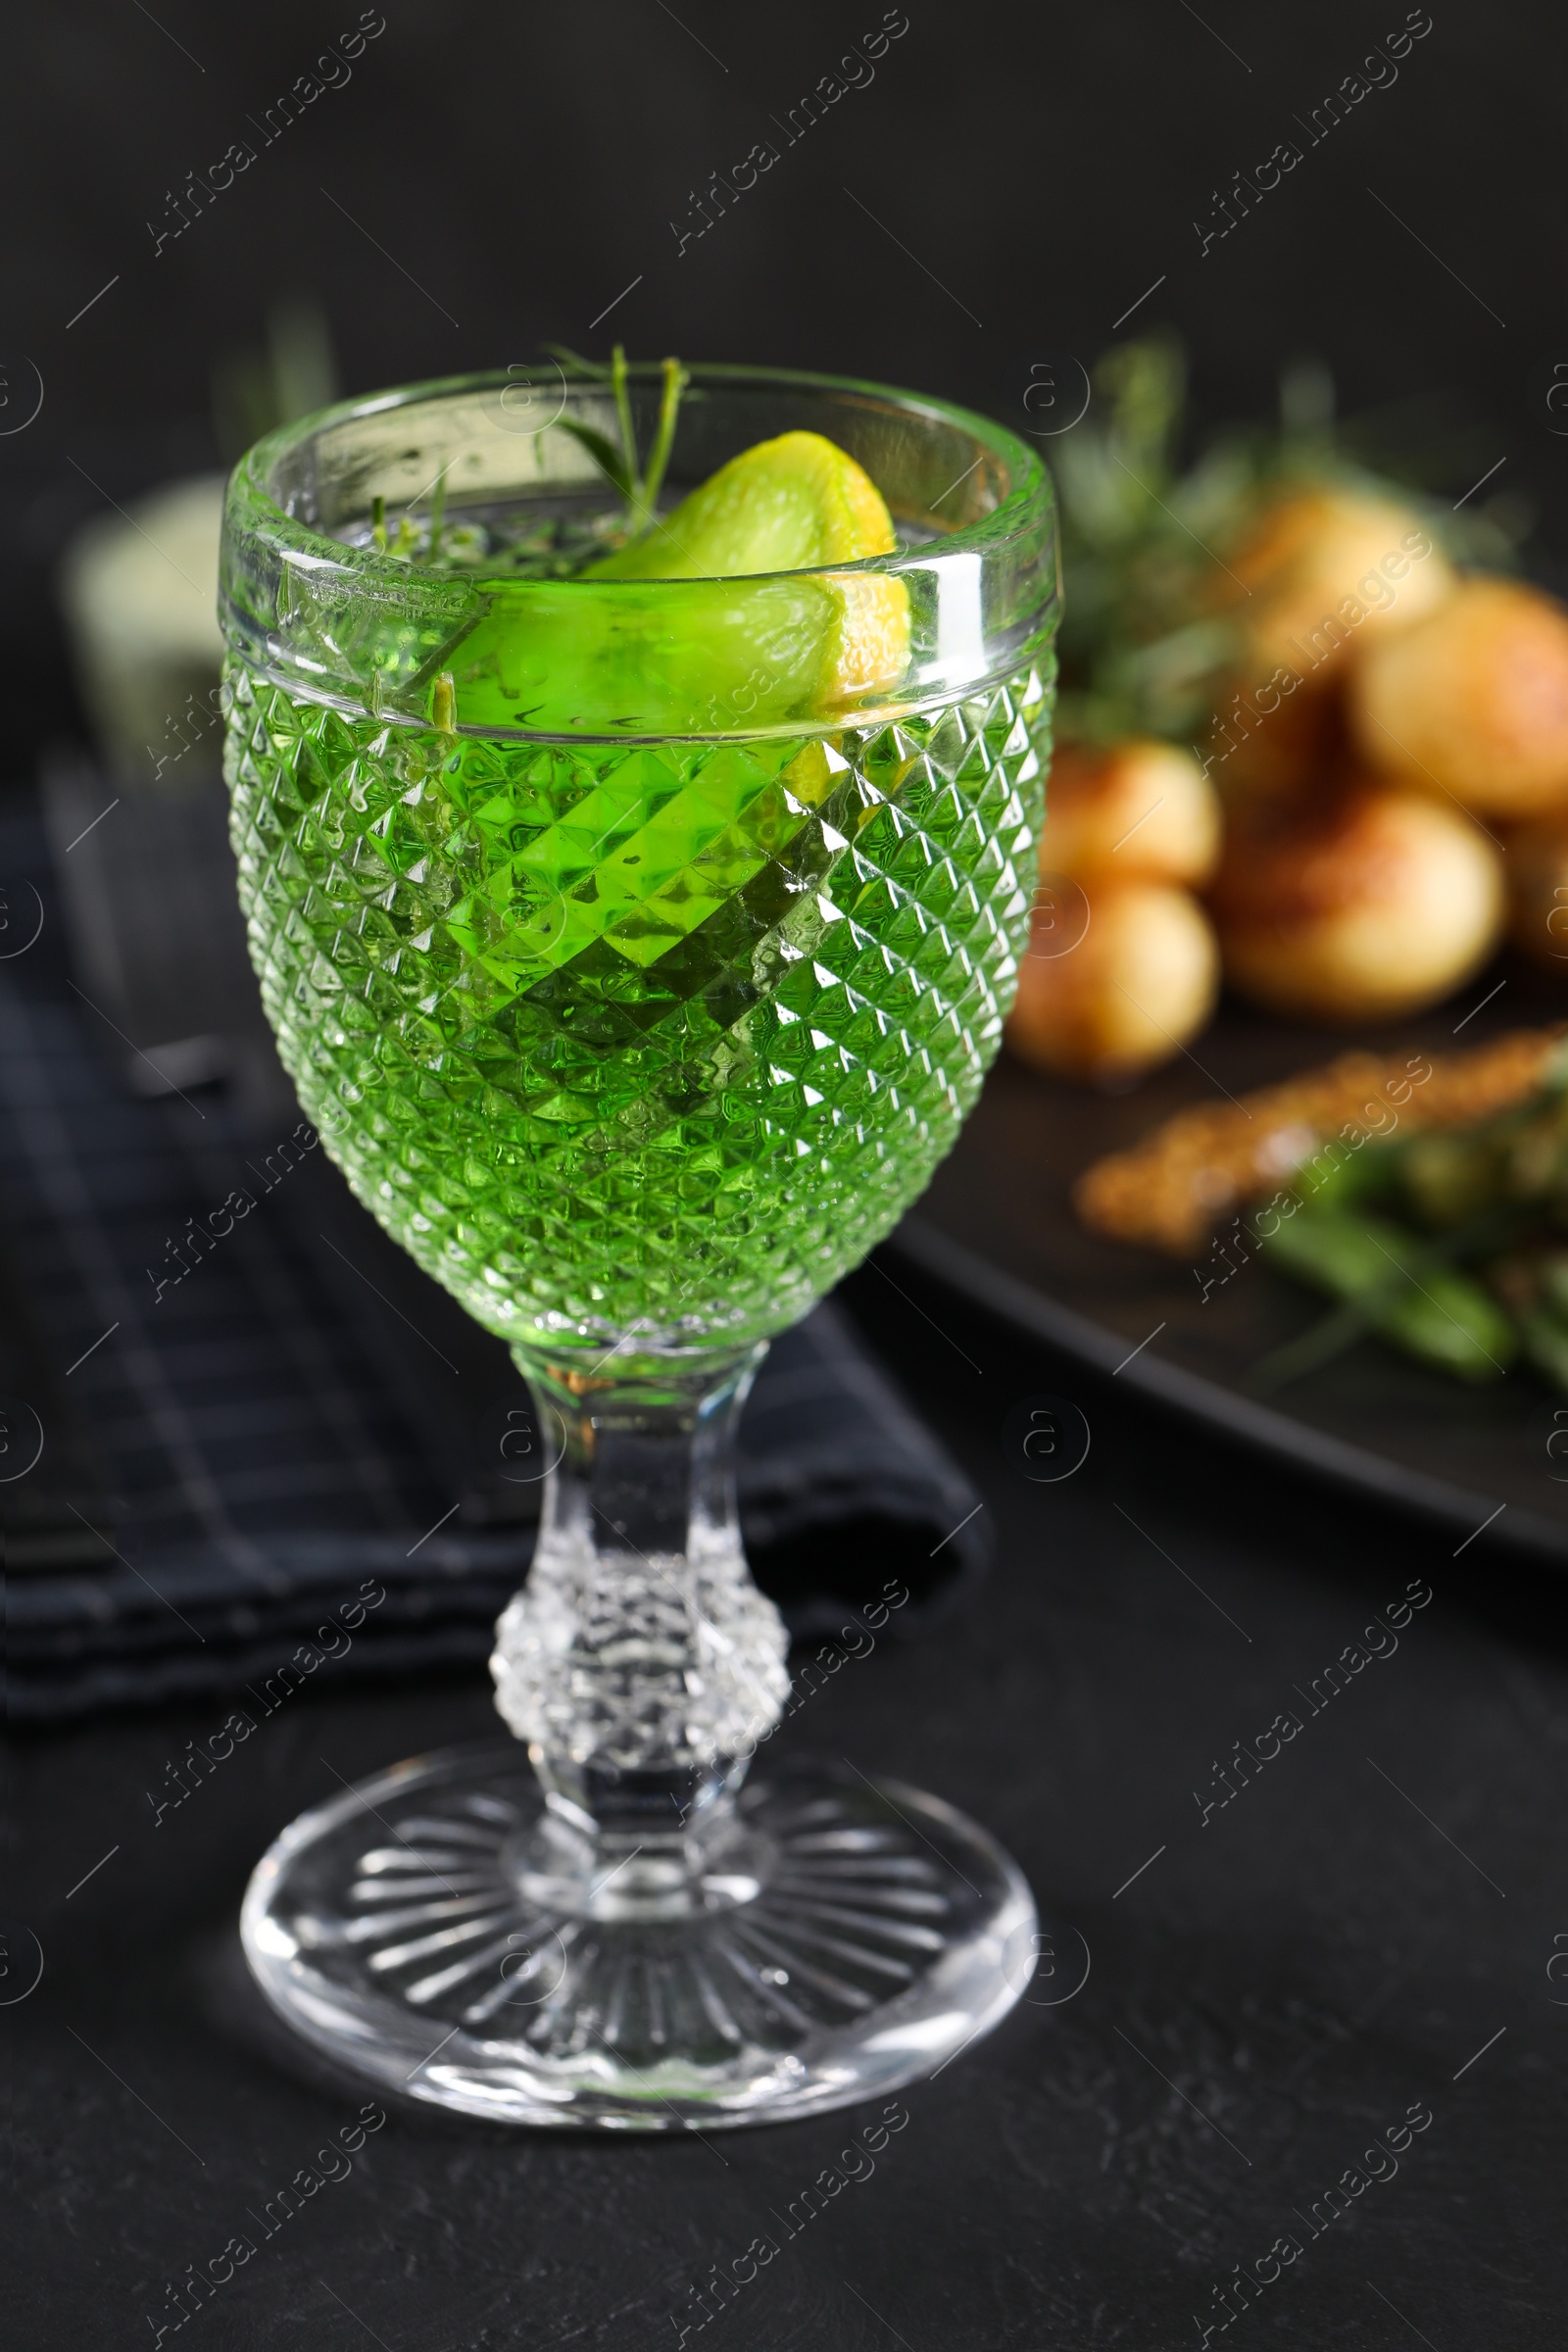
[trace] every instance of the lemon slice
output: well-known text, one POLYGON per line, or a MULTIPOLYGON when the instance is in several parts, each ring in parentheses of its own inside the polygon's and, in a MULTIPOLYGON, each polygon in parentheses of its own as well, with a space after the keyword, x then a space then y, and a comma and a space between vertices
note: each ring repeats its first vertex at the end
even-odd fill
MULTIPOLYGON (((606 579, 718 579, 808 570, 893 553, 898 542, 888 508, 873 482, 854 459, 822 435, 799 429, 756 445, 731 460, 633 545, 598 562, 585 576, 606 579)), ((870 573, 861 578, 821 584, 830 606, 814 701, 824 713, 858 696, 896 686, 907 662, 909 636, 908 598, 903 580, 870 573)))

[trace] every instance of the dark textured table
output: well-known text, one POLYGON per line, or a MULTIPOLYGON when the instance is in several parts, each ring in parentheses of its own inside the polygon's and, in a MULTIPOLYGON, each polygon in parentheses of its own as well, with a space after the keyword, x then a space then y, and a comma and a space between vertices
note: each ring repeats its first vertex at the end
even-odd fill
POLYGON ((973 1810, 1004 1838, 1036 1886, 1048 1931, 1043 1974, 1008 2021, 878 2125, 884 2104, 749 2134, 612 2140, 508 2131, 404 2106, 363 2137, 367 2089, 329 2079, 269 2021, 240 1962, 234 1919, 251 1863, 294 1812, 394 1757, 494 1729, 482 1677, 302 1696, 155 1829, 147 1791, 220 1709, 125 1717, 12 1745, 12 1911, 41 1942, 43 1978, 23 1999, 34 1946, 13 1929, 7 1965, 16 2171, 6 2295, 17 2342, 63 2352, 137 2344, 436 2352, 562 2345, 1040 2352, 1245 2344, 1557 2352, 1568 2338, 1568 1833, 1567 1588, 1489 1551, 1373 1512, 1197 1436, 1018 1344, 896 1265, 858 1276, 850 1299, 982 1487, 1000 1544, 996 1577, 970 1612, 919 1646, 881 1649, 836 1677, 790 1732, 792 1743, 917 1781, 973 1810), (1055 1485, 1027 1481, 1001 1438, 1010 1407, 1042 1391, 1077 1401, 1094 1432, 1084 1467, 1055 1485), (188 2283, 237 2239, 256 2248, 204 2301, 188 2283), (746 2281, 717 2296, 713 2266, 746 2281))

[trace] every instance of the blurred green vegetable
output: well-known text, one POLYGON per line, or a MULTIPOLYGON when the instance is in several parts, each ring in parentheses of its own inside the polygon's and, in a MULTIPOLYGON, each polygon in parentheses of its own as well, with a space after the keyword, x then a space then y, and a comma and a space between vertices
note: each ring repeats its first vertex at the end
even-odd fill
POLYGON ((1478 1382, 1499 1377, 1519 1351, 1519 1335, 1512 1321, 1479 1282, 1432 1259, 1417 1238, 1389 1221, 1332 1211, 1308 1211, 1283 1222, 1265 1246, 1273 1261, 1304 1282, 1361 1309, 1362 1323, 1417 1357, 1463 1380, 1478 1382))
POLYGON ((1299 1171, 1295 1188, 1298 1206, 1261 1243, 1270 1263, 1341 1301, 1335 1313, 1255 1368, 1255 1385, 1272 1390, 1317 1366, 1371 1330, 1416 1357, 1466 1380, 1492 1380, 1520 1355, 1556 1387, 1568 1394, 1568 1050, 1565 1043, 1545 1085, 1525 1102, 1472 1127, 1367 1144, 1328 1165, 1321 1154, 1299 1171))

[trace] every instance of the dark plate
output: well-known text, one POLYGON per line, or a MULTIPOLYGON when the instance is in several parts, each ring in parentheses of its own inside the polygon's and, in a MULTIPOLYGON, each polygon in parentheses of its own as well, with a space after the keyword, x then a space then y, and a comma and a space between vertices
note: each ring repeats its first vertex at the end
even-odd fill
POLYGON ((1489 1535, 1568 1567, 1568 1462, 1547 1451, 1559 1400, 1530 1374, 1516 1371, 1481 1389, 1462 1386, 1370 1340, 1263 1400, 1246 1386, 1257 1361, 1321 1318, 1325 1304, 1261 1262, 1201 1250, 1196 1265, 1099 1240, 1081 1227, 1070 1206, 1070 1184, 1094 1160, 1136 1140, 1176 1109, 1222 1092, 1235 1096, 1315 1066, 1353 1046, 1398 1054, 1459 1051, 1508 1028, 1563 1016, 1562 997, 1543 999, 1522 974, 1502 966, 1507 982, 1483 1010, 1470 1012, 1499 974, 1478 980, 1472 997, 1391 1030, 1314 1033, 1228 1004, 1193 1052, 1129 1094, 1103 1097, 1035 1074, 1004 1054, 955 1152, 890 1246, 959 1292, 1049 1343, 1183 1411, 1367 1493, 1425 1511, 1466 1538, 1490 1521, 1489 1535))

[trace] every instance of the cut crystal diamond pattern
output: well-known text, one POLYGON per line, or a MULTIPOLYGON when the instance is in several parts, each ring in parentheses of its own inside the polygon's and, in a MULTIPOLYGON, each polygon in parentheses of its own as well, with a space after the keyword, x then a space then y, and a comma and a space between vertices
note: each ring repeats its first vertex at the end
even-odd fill
POLYGON ((448 736, 342 715, 234 664, 228 676, 228 766, 242 899, 267 1008, 302 1102, 360 1197, 419 1262, 504 1339, 552 1348, 609 1346, 634 1330, 651 1346, 756 1340, 789 1324, 891 1227, 952 1143, 997 1049, 1028 930, 1052 682, 1037 670, 945 711, 824 739, 587 748, 448 736))
POLYGON ((248 1961, 269 1998, 305 2038, 395 2092, 502 2122, 699 2133, 823 2111, 887 2092, 953 2058, 995 2023, 1030 1982, 1039 1936, 1021 1878, 973 1824, 901 1785, 880 1788, 847 1766, 825 1772, 788 1767, 742 1791, 732 1819, 701 1843, 677 1896, 659 1857, 634 1853, 612 1869, 573 1851, 514 1742, 414 1759, 356 1787, 294 1823, 254 1874, 240 1922, 248 1961))
POLYGON ((372 1823, 356 1858, 343 1916, 313 1921, 312 1959, 327 1978, 343 1977, 342 1956, 366 1970, 378 1990, 447 2029, 448 2064, 468 2058, 466 2036, 480 2037, 488 2057, 545 2071, 596 2044, 614 2065, 645 2073, 680 2057, 683 2089, 703 2068, 716 2092, 741 2053, 791 2051, 816 2027, 858 2018, 906 1991, 942 1954, 954 1916, 968 1907, 952 1871, 890 1812, 868 1824, 844 1798, 793 1803, 754 1788, 742 1802, 742 1820, 767 1830, 773 1878, 739 1904, 722 1881, 700 1927, 617 1929, 529 1900, 519 1860, 537 1801, 516 1767, 478 1793, 441 1793, 386 1818, 391 1839, 372 1823))

